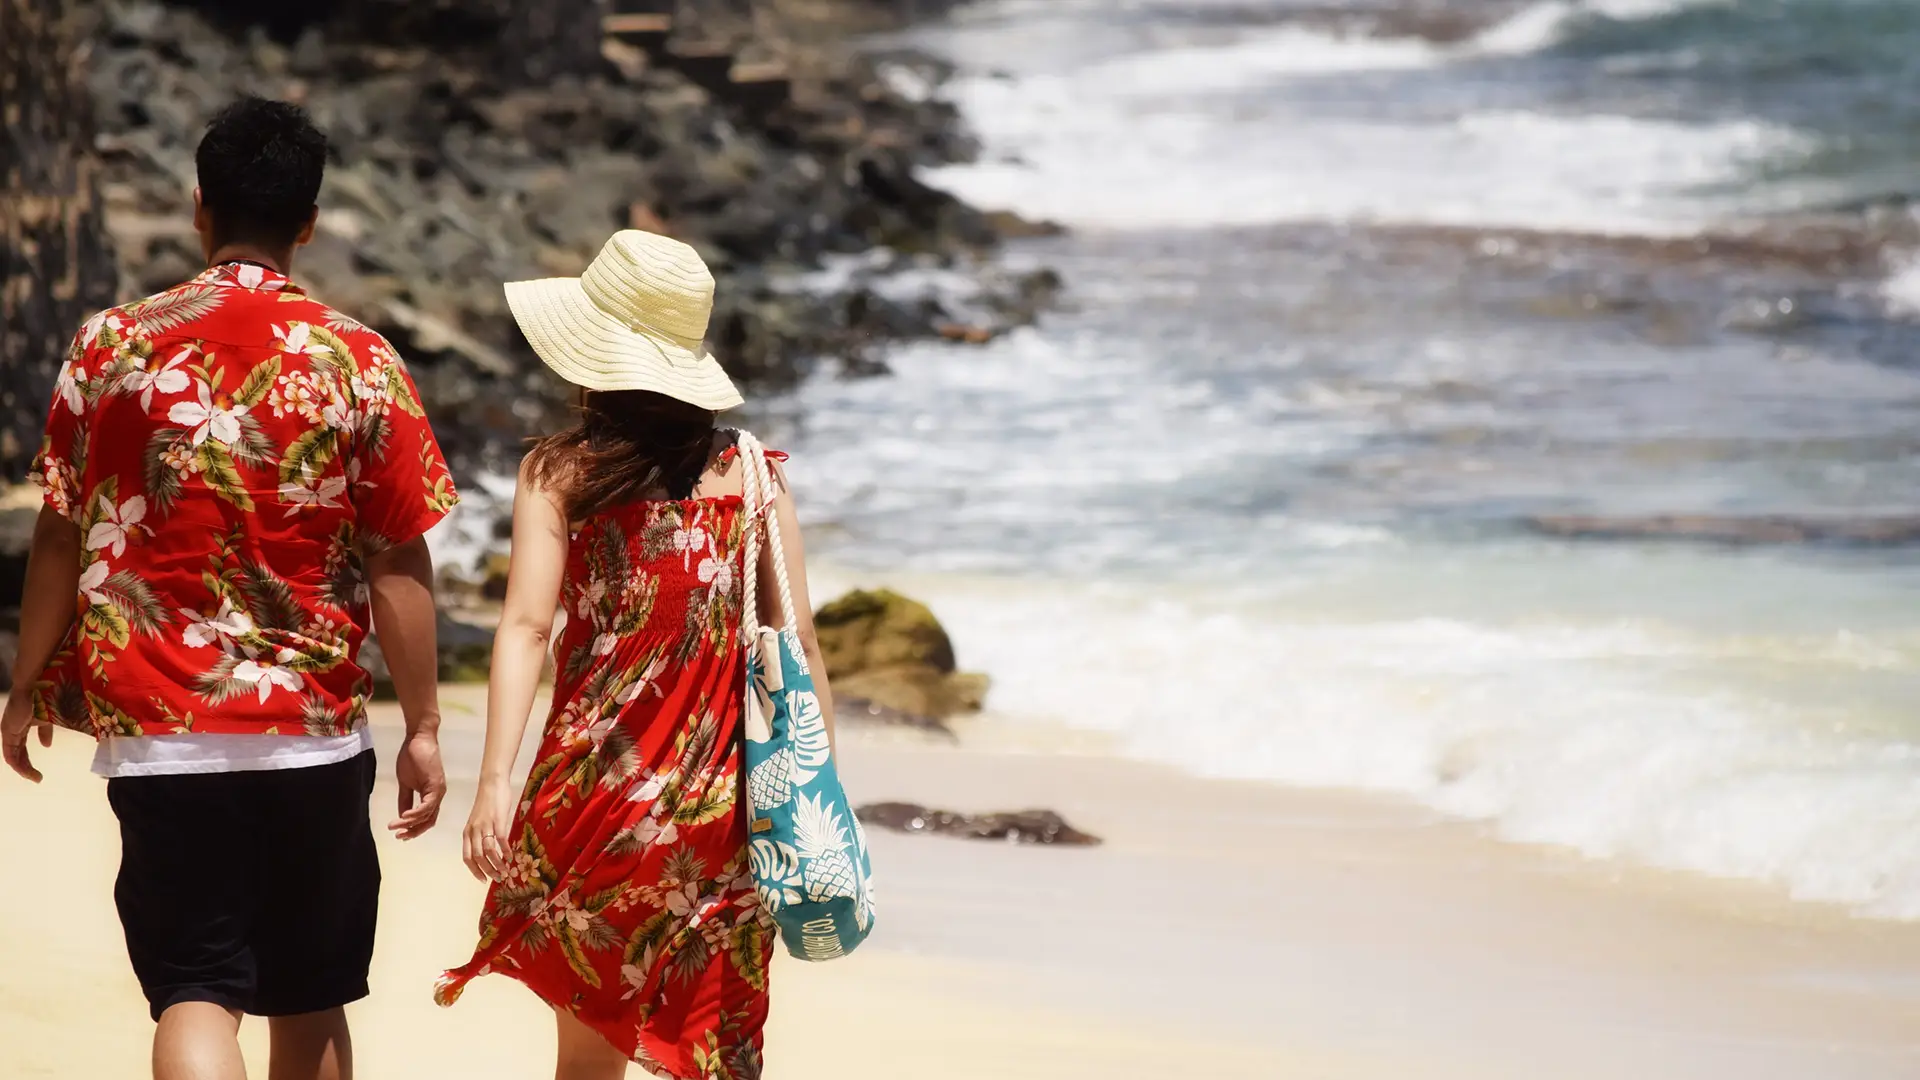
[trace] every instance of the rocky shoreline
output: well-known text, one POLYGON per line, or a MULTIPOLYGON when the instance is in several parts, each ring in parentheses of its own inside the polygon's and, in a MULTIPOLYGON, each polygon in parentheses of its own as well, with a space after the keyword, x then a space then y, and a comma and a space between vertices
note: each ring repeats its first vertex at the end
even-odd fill
MULTIPOLYGON (((318 241, 302 253, 295 275, 314 293, 387 334, 408 358, 443 445, 461 478, 512 470, 527 436, 552 428, 568 399, 513 328, 499 285, 504 279, 579 274, 611 231, 630 226, 668 233, 698 247, 720 279, 709 344, 741 382, 763 391, 791 383, 824 362, 853 377, 885 372, 884 345, 922 337, 979 343, 1033 319, 1059 286, 1051 272, 1011 270, 996 257, 1002 236, 1031 234, 1035 225, 979 211, 917 180, 917 169, 966 159, 975 149, 956 111, 933 91, 950 72, 936 59, 896 50, 868 55, 847 43, 951 6, 934 0, 376 0, 328 0, 294 7, 219 0, 0 0, 0 26, 19 48, 7 86, 26 86, 30 122, 0 147, 9 178, 8 231, 0 240, 11 345, 0 349, 0 481, 21 480, 38 441, 61 341, 112 294, 126 302, 197 273, 201 260, 190 220, 194 149, 207 118, 243 92, 301 102, 333 141, 318 241), (649 11, 630 33, 606 16, 649 11), (81 289, 46 278, 77 274, 81 289)), ((18 528, 0 534, 0 571, 25 558, 18 528)), ((0 613, 18 604, 18 573, 0 572, 0 613)))
POLYGON ((301 257, 297 275, 312 292, 381 330, 408 356, 457 474, 512 467, 523 438, 553 424, 566 398, 513 330, 498 284, 505 279, 578 274, 613 229, 635 226, 678 236, 699 248, 721 279, 710 342, 736 376, 761 389, 790 383, 824 360, 855 374, 885 370, 875 346, 910 338, 986 339, 1033 318, 1058 283, 1050 274, 1008 272, 993 257, 1003 231, 1025 225, 987 215, 916 179, 917 168, 966 159, 975 149, 954 109, 930 91, 946 74, 933 59, 894 51, 869 57, 846 45, 855 35, 896 27, 906 7, 881 0, 700 0, 555 3, 550 9, 504 0, 342 0, 288 9, 210 0, 103 0, 72 4, 83 44, 77 62, 91 98, 99 193, 123 299, 149 294, 198 271, 199 257, 189 220, 194 146, 207 117, 238 93, 301 101, 328 132, 336 151, 322 198, 322 235, 301 257), (604 31, 603 14, 635 7, 664 10, 656 38, 604 31), (968 283, 959 296, 884 287, 891 277, 945 271, 968 283))

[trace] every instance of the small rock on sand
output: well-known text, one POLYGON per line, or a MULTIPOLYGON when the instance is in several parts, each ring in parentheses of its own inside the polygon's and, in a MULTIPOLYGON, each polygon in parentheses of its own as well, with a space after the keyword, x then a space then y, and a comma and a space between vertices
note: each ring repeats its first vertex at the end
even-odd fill
POLYGON ((971 814, 931 809, 917 804, 902 802, 882 802, 859 808, 855 813, 863 823, 902 832, 943 834, 969 839, 996 840, 1019 844, 1054 844, 1074 846, 1094 846, 1103 842, 1100 838, 1072 827, 1056 812, 1048 810, 1029 810, 1010 812, 971 814))

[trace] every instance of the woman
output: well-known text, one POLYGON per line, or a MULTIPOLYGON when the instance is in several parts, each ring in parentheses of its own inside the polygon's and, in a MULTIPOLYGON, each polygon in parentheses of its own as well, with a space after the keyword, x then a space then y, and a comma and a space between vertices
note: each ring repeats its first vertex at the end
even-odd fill
MULTIPOLYGON (((732 434, 715 429, 715 413, 742 401, 725 374, 701 346, 711 305, 713 279, 690 247, 644 232, 615 234, 583 277, 508 284, 509 307, 538 355, 584 393, 580 424, 537 444, 520 469, 507 594, 494 651, 483 772, 465 838, 465 860, 476 875, 491 880, 477 953, 443 980, 437 996, 449 1005, 473 977, 494 971, 521 980, 554 1008, 559 1024, 558 1080, 620 1078, 630 1060, 676 1080, 748 1080, 759 1077, 773 934, 752 888, 741 782, 744 665, 739 641, 746 535, 751 523, 732 434), (555 694, 532 775, 517 794, 509 782, 558 612, 564 620, 555 648, 555 694)), ((797 612, 809 612, 798 524, 776 468, 779 494, 767 516, 781 528, 797 612)), ((781 625, 770 553, 757 566, 762 624, 781 625)), ((809 615, 799 631, 831 724, 831 701, 809 615)))

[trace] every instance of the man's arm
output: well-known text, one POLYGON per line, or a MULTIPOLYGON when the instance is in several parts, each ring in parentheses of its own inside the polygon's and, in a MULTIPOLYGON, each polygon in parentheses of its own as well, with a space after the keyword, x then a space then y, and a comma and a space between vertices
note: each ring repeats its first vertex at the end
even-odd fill
MULTIPOLYGON (((50 507, 43 507, 36 522, 22 601, 18 651, 12 672, 12 689, 0 727, 0 744, 6 762, 16 773, 36 783, 43 778, 28 758, 27 733, 32 723, 32 690, 63 641, 75 617, 82 551, 80 529, 50 507)), ((41 725, 41 745, 51 745, 51 725, 41 725)))
POLYGON ((438 649, 432 559, 423 536, 365 558, 371 593, 373 622, 406 723, 406 739, 398 759, 399 817, 389 827, 403 839, 413 839, 435 825, 446 786, 437 738, 440 720, 437 697, 438 649))

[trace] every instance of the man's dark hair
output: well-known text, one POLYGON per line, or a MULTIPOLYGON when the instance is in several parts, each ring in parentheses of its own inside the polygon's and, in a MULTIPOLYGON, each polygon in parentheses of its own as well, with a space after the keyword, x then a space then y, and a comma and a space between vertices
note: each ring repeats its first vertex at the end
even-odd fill
POLYGON ((250 242, 276 247, 292 245, 314 211, 322 181, 328 152, 327 140, 305 111, 295 105, 248 96, 226 107, 212 120, 196 151, 196 164, 203 205, 210 214, 217 243, 250 242))

